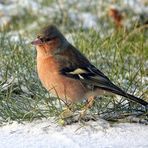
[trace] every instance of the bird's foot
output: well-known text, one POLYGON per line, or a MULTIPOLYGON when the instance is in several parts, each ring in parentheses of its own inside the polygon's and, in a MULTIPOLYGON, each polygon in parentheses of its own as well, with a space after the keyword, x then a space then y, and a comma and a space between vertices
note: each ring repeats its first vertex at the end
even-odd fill
POLYGON ((91 120, 96 121, 98 119, 98 115, 92 115, 90 111, 89 110, 88 106, 85 106, 80 110, 79 111, 75 109, 75 106, 69 106, 69 107, 65 109, 61 112, 59 118, 60 116, 59 123, 61 125, 67 125, 78 122, 84 123, 91 120))
POLYGON ((69 108, 64 109, 60 114, 60 118, 62 119, 65 119, 70 117, 73 116, 73 111, 69 108))
POLYGON ((78 120, 81 121, 87 121, 91 120, 96 121, 97 119, 97 117, 96 116, 91 114, 89 111, 89 110, 84 109, 80 111, 78 120))

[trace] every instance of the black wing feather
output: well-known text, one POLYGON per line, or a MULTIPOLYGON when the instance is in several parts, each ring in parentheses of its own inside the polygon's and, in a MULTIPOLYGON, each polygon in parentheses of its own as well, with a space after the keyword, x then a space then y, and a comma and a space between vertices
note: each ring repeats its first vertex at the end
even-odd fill
POLYGON ((67 67, 60 70, 61 74, 74 79, 78 79, 84 83, 90 85, 94 86, 94 88, 98 88, 114 93, 122 96, 127 98, 128 99, 139 103, 145 106, 147 106, 148 104, 147 102, 139 98, 134 96, 127 93, 117 86, 112 83, 107 76, 106 76, 100 71, 95 67, 93 65, 89 65, 89 67, 80 67, 78 68, 83 70, 86 72, 82 73, 78 74, 79 73, 70 73, 76 70, 77 69, 79 69, 76 67, 71 68, 67 67))

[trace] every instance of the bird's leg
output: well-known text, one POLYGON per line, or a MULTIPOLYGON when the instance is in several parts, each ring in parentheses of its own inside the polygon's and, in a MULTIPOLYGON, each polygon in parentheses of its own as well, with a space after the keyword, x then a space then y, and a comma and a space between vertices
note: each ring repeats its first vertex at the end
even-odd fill
POLYGON ((75 106, 76 108, 75 104, 69 104, 71 105, 67 105, 67 107, 60 113, 60 117, 59 121, 58 121, 60 125, 68 125, 79 121, 79 114, 76 113, 75 115, 75 111, 76 109, 75 106))
POLYGON ((87 101, 86 106, 85 104, 84 109, 88 110, 86 109, 91 108, 94 102, 95 97, 94 96, 90 96, 87 101))
POLYGON ((74 110, 74 104, 69 104, 71 105, 66 105, 66 106, 60 114, 60 117, 63 119, 68 118, 72 116, 73 116, 74 110))
POLYGON ((87 101, 87 102, 81 111, 80 116, 80 118, 82 118, 86 115, 86 111, 90 108, 91 108, 94 102, 95 96, 90 96, 87 101))
POLYGON ((92 96, 88 98, 87 102, 80 112, 81 113, 77 112, 74 111, 76 111, 76 107, 75 104, 65 105, 67 106, 62 112, 60 115, 61 120, 60 118, 59 123, 63 125, 68 124, 74 123, 80 121, 80 120, 83 121, 83 120, 85 121, 92 120, 96 120, 96 118, 95 117, 91 115, 87 115, 86 112, 88 109, 89 108, 92 106, 95 98, 96 97, 92 96))

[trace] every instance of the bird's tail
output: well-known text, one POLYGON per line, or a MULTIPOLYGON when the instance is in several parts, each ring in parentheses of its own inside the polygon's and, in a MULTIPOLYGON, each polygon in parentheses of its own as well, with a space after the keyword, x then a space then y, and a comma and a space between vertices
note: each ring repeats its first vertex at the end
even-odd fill
POLYGON ((148 107, 148 102, 145 101, 135 96, 128 93, 127 93, 112 83, 110 83, 110 85, 106 87, 101 88, 105 90, 116 94, 127 98, 127 99, 138 103, 146 107, 148 107))

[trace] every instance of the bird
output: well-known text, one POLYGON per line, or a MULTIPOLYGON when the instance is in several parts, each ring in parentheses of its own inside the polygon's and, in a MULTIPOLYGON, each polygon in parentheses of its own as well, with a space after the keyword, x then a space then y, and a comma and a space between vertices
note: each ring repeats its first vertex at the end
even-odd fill
POLYGON ((83 54, 75 47, 71 44, 67 40, 59 29, 54 25, 48 25, 42 29, 40 33, 35 40, 30 43, 35 46, 37 53, 37 72, 40 80, 42 84, 51 94, 55 95, 65 102, 71 104, 79 101, 83 99, 88 100, 86 106, 88 107, 92 106, 93 102, 97 96, 108 93, 115 94, 126 98, 130 101, 136 102, 146 107, 148 106, 148 102, 133 95, 128 93, 116 85, 102 72, 89 61, 84 54, 83 54))

